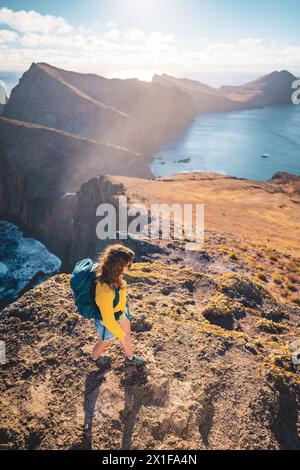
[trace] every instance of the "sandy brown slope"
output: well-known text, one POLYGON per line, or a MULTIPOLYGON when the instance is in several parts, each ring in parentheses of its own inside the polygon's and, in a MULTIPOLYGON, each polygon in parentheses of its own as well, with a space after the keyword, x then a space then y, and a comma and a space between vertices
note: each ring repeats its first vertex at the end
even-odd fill
POLYGON ((126 192, 132 201, 142 202, 148 205, 156 203, 165 203, 169 204, 178 203, 205 203, 205 228, 223 232, 233 233, 253 241, 263 243, 272 248, 284 249, 297 256, 300 254, 300 212, 299 177, 288 176, 287 181, 276 179, 266 182, 261 182, 241 179, 214 174, 204 173, 192 173, 187 174, 180 174, 154 180, 145 180, 128 177, 112 177, 113 182, 122 180, 126 192))
MULTIPOLYGON (((144 180, 133 178, 122 178, 123 190, 130 200, 145 204, 150 209, 153 203, 163 204, 204 203, 205 221, 205 243, 200 253, 192 254, 183 250, 180 255, 188 265, 206 272, 215 273, 233 271, 251 275, 264 284, 279 298, 290 304, 300 305, 300 183, 300 177, 278 172, 269 182, 260 182, 227 177, 215 174, 181 174, 155 180, 144 180)), ((120 177, 109 177, 115 184, 120 181, 120 177)), ((174 250, 174 263, 178 258, 178 252, 174 250)))

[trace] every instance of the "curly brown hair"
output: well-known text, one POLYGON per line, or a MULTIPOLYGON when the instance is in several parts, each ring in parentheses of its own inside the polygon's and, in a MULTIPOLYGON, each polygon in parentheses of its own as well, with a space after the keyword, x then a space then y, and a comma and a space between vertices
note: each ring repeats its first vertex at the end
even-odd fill
POLYGON ((105 249, 98 259, 98 265, 95 270, 97 278, 100 283, 107 283, 110 287, 114 288, 118 287, 120 289, 124 287, 122 276, 125 267, 131 264, 134 258, 135 254, 132 250, 123 245, 119 244, 113 244, 105 248, 105 249))

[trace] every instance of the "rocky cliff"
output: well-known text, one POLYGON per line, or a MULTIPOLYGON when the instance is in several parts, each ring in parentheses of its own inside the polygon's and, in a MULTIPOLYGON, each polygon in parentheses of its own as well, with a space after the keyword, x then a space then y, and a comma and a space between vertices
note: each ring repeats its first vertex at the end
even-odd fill
POLYGON ((102 202, 110 202, 114 192, 118 192, 120 185, 112 185, 102 177, 97 177, 102 173, 121 173, 134 172, 147 174, 148 170, 141 154, 110 144, 104 144, 45 127, 0 117, 0 160, 1 164, 0 187, 0 217, 21 226, 31 235, 37 238, 62 259, 64 267, 73 265, 76 260, 90 250, 95 253, 97 242, 95 229, 96 225, 96 208, 102 202), (94 227, 88 231, 85 227, 94 227))
POLYGON ((97 242, 95 232, 95 211, 98 204, 105 201, 106 186, 102 179, 97 180, 99 173, 151 177, 147 162, 155 148, 163 141, 183 129, 196 113, 195 107, 187 95, 176 89, 169 89, 137 80, 110 80, 93 75, 72 73, 44 64, 32 64, 12 92, 4 113, 0 120, 0 160, 1 164, 0 189, 0 216, 19 225, 43 242, 63 260, 63 265, 70 267, 87 249, 94 253, 97 242), (81 233, 82 223, 91 222, 89 218, 93 212, 93 230, 81 233), (87 181, 96 176, 92 182, 87 181))
MULTIPOLYGON (((96 210, 100 203, 117 203, 114 199, 115 195, 122 191, 122 185, 114 184, 102 176, 90 180, 82 185, 77 193, 46 193, 32 196, 27 191, 27 180, 21 175, 11 175, 19 185, 19 191, 12 194, 9 200, 6 195, 5 200, 11 207, 6 206, 6 210, 1 213, 1 217, 9 221, 17 223, 35 238, 41 241, 52 252, 62 260, 62 269, 69 271, 73 268, 76 261, 85 257, 94 255, 100 250, 101 245, 96 235, 96 227, 97 223, 96 210)), ((5 184, 1 189, 5 191, 5 184)))
POLYGON ((130 305, 133 316, 133 339, 135 350, 147 359, 146 370, 126 368, 118 342, 112 342, 107 351, 113 361, 107 370, 99 370, 95 364, 90 362, 89 355, 97 336, 93 325, 76 314, 67 275, 58 275, 32 290, 2 312, 0 326, 0 338, 5 341, 7 362, 2 368, 1 392, 2 412, 0 435, 1 447, 5 449, 271 449, 300 449, 299 429, 300 423, 300 386, 298 368, 292 364, 290 344, 299 334, 299 308, 281 304, 262 286, 246 276, 231 272, 220 274, 204 274, 180 261, 173 262, 174 248, 180 259, 180 250, 171 244, 158 257, 134 265, 128 276, 130 305))
POLYGON ((9 102, 4 111, 4 115, 10 118, 39 124, 63 130, 67 132, 100 141, 124 146, 149 156, 158 145, 185 127, 195 115, 195 109, 189 97, 176 88, 168 90, 158 85, 154 85, 136 80, 129 80, 107 79, 93 75, 68 72, 45 64, 37 63, 32 65, 12 91, 9 102))
MULTIPOLYGON (((119 174, 141 176, 152 176, 142 155, 126 148, 112 144, 106 144, 40 125, 0 117, 0 155, 2 170, 1 175, 7 186, 6 191, 19 191, 18 187, 11 187, 11 176, 16 173, 25 176, 31 196, 52 191, 68 192, 77 191, 84 182, 101 173, 119 174)), ((4 201, 1 201, 0 207, 3 207, 4 201)))

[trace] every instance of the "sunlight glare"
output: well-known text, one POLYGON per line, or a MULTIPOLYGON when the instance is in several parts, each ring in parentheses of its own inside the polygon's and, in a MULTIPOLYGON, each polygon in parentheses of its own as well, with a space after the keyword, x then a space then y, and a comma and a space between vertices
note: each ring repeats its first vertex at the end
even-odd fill
POLYGON ((138 70, 126 70, 114 72, 105 76, 108 78, 119 78, 121 79, 136 78, 142 81, 151 82, 152 78, 154 74, 159 74, 163 73, 162 71, 158 70, 153 70, 142 69, 138 70))

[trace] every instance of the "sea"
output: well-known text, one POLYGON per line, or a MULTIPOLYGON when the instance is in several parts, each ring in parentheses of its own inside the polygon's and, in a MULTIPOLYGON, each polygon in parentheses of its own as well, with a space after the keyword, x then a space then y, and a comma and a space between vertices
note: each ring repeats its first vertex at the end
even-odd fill
POLYGON ((260 180, 267 180, 279 171, 300 175, 300 105, 289 105, 275 106, 256 109, 217 113, 199 114, 183 132, 163 145, 158 149, 150 166, 155 176, 166 176, 174 173, 199 171, 204 172, 213 172, 237 177, 260 180))
POLYGON ((0 309, 17 299, 33 279, 32 287, 42 282, 52 275, 59 272, 61 268, 61 260, 56 256, 47 250, 43 244, 32 238, 25 236, 19 227, 13 224, 0 219, 0 309))

